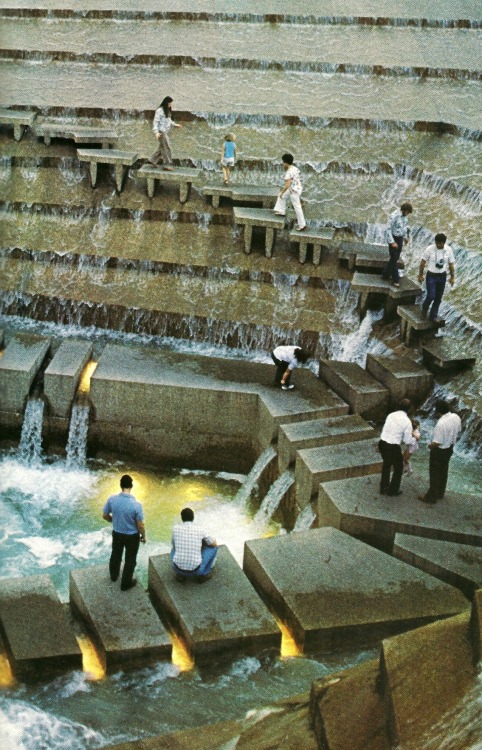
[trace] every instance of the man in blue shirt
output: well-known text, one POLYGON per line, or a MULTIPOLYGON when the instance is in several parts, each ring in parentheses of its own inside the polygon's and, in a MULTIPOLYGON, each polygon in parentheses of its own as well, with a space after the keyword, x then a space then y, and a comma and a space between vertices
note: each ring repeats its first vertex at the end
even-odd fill
POLYGON ((121 493, 109 497, 103 508, 103 518, 113 524, 112 541, 112 551, 109 564, 109 569, 111 580, 116 581, 119 575, 123 554, 125 548, 125 559, 121 582, 121 590, 125 591, 136 585, 137 581, 133 576, 140 542, 145 543, 146 539, 143 510, 141 505, 131 493, 133 482, 132 477, 126 474, 122 476, 120 481, 121 493))

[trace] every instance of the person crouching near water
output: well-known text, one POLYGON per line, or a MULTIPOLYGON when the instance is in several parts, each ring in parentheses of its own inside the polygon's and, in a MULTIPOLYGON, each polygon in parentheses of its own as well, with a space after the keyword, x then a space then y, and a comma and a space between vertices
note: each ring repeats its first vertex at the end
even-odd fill
POLYGON ((306 223, 301 203, 302 185, 300 171, 293 163, 294 159, 293 155, 289 153, 285 153, 282 157, 282 161, 285 172, 284 179, 284 183, 273 210, 276 215, 282 216, 286 216, 286 205, 288 194, 295 212, 298 224, 296 228, 299 232, 306 229, 306 223))
POLYGON ((207 581, 212 575, 212 571, 218 551, 217 543, 208 533, 194 523, 194 513, 191 508, 185 507, 181 512, 182 524, 174 525, 172 533, 172 549, 170 555, 175 576, 178 581, 183 582, 188 578, 195 578, 199 584, 207 581))
POLYGON ((173 171, 172 164, 172 155, 168 133, 172 127, 180 128, 183 126, 172 121, 172 105, 173 99, 167 95, 156 110, 153 123, 153 131, 159 143, 157 149, 151 156, 148 161, 155 166, 162 160, 165 171, 173 171))
POLYGON ((231 170, 234 166, 235 162, 236 152, 235 135, 228 133, 230 134, 225 135, 222 151, 222 157, 221 162, 224 180, 224 184, 228 184, 231 170))
POLYGON ((280 387, 284 390, 290 390, 295 387, 290 382, 292 371, 300 364, 305 364, 309 357, 306 351, 299 347, 289 345, 285 346, 282 345, 275 348, 271 355, 273 361, 276 366, 276 370, 274 382, 275 387, 280 387))

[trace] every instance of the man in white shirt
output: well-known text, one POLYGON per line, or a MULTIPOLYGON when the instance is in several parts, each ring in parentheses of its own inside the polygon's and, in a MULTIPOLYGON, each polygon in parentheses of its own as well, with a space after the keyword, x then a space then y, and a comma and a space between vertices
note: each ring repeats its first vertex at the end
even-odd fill
POLYGON ((400 279, 398 267, 398 263, 404 244, 408 243, 410 232, 407 218, 413 211, 412 205, 408 202, 404 202, 398 210, 391 214, 389 220, 385 235, 388 246, 389 255, 389 259, 382 273, 382 278, 387 280, 391 279, 394 286, 399 287, 400 283, 400 279))
POLYGON ((419 495, 419 499, 424 503, 434 504, 439 500, 443 499, 447 485, 449 464, 453 451, 455 443, 461 431, 461 419, 457 414, 451 411, 447 402, 443 400, 438 400, 435 405, 435 413, 439 418, 435 426, 432 441, 428 446, 430 450, 429 471, 429 477, 430 485, 428 491, 423 495, 419 495))
POLYGON ((409 457, 407 447, 412 443, 412 423, 408 416, 412 403, 407 399, 403 399, 398 410, 390 413, 386 418, 378 445, 383 461, 380 485, 380 494, 392 496, 398 496, 402 494, 400 487, 403 470, 403 461, 409 457), (406 451, 402 454, 401 443, 405 443, 406 451))
POLYGON ((282 156, 283 167, 285 171, 284 179, 284 183, 273 210, 276 215, 285 216, 286 212, 286 205, 288 194, 298 221, 297 230, 301 231, 306 229, 306 223, 301 203, 302 183, 299 169, 293 165, 294 158, 292 154, 287 153, 282 156))
POLYGON ((447 278, 447 271, 450 271, 450 283, 452 287, 455 282, 455 264, 454 255, 451 247, 446 244, 447 236, 442 233, 438 233, 434 239, 434 244, 429 245, 424 252, 420 263, 418 280, 421 284, 423 281, 425 268, 427 265, 426 282, 426 287, 427 293, 422 306, 423 313, 427 315, 431 306, 429 318, 436 322, 440 305, 443 295, 447 278))
POLYGON ((308 352, 299 347, 288 345, 286 346, 279 346, 274 349, 271 356, 277 368, 274 381, 275 387, 280 387, 284 390, 291 390, 295 387, 290 383, 291 375, 294 369, 300 364, 306 363, 308 359, 308 352))
POLYGON ((187 577, 195 577, 199 584, 211 578, 211 572, 218 551, 216 541, 202 529, 194 523, 194 514, 191 508, 184 508, 181 513, 182 524, 178 524, 173 527, 171 558, 177 581, 184 582, 187 577))

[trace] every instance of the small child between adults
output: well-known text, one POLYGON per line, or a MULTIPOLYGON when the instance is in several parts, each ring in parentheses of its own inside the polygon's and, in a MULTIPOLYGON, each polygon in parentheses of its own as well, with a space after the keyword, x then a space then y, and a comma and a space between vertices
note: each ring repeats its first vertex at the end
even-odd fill
POLYGON ((224 180, 224 184, 228 184, 230 176, 231 170, 234 166, 236 153, 235 135, 229 133, 225 135, 222 151, 222 157, 221 162, 224 180))
POLYGON ((412 441, 407 447, 407 452, 410 456, 404 461, 403 470, 403 474, 409 476, 413 473, 413 469, 411 463, 411 456, 418 450, 419 446, 419 442, 421 435, 419 428, 420 424, 419 420, 411 419, 413 429, 412 430, 412 441))

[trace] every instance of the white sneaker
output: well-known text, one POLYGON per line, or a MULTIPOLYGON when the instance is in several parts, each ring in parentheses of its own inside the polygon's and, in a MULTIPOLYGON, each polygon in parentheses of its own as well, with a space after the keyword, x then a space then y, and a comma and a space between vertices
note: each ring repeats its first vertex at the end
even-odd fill
POLYGON ((281 386, 282 390, 289 390, 294 389, 294 385, 290 384, 288 385, 283 385, 281 386))

